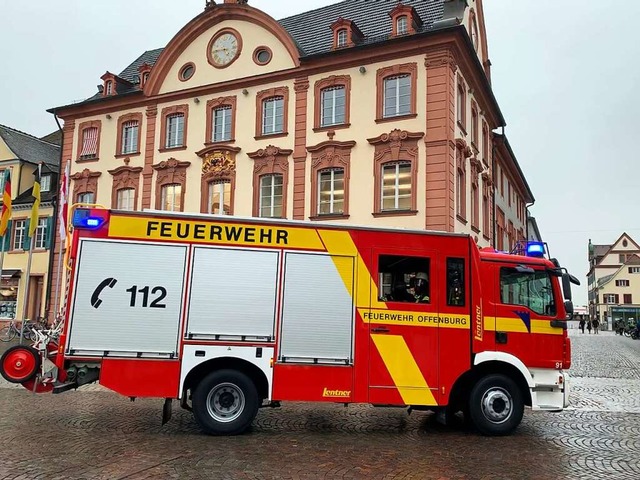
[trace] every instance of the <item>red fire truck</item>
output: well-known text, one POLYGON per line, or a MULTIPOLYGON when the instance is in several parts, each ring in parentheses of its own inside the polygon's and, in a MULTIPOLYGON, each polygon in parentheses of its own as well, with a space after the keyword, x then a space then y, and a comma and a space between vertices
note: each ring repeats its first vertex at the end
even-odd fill
POLYGON ((136 212, 77 207, 73 212, 73 232, 69 255, 69 291, 62 335, 39 348, 20 344, 3 354, 0 371, 5 379, 34 391, 60 393, 93 382, 128 397, 164 398, 163 422, 169 421, 172 399, 191 411, 202 430, 209 434, 239 434, 251 424, 261 406, 277 406, 283 401, 360 403, 444 412, 448 419, 459 412, 484 435, 509 435, 520 423, 525 405, 534 410, 561 411, 568 403, 571 350, 565 322, 572 314, 571 283, 580 283, 545 252, 545 244, 528 244, 525 254, 509 254, 478 246, 469 235, 275 220, 148 211, 136 212))

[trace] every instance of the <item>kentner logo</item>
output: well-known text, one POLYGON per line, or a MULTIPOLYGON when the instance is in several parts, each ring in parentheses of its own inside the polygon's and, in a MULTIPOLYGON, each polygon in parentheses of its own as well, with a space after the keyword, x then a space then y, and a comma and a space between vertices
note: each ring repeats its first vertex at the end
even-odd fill
POLYGON ((350 397, 351 392, 350 391, 342 390, 330 390, 326 388, 328 387, 324 387, 323 393, 322 397, 350 397))

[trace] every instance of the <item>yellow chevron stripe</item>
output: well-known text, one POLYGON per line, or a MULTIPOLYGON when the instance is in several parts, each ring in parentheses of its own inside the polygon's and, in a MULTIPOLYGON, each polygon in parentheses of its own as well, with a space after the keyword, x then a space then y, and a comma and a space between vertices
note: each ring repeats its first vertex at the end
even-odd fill
MULTIPOLYGON (((356 297, 355 301, 358 308, 368 308, 370 303, 372 307, 386 309, 386 304, 378 301, 375 295, 376 287, 371 275, 351 237, 348 232, 344 231, 330 230, 320 230, 319 228, 318 232, 329 254, 334 255, 344 255, 356 258, 356 274, 357 278, 356 287, 356 297)), ((341 274, 346 286, 350 278, 341 274)), ((352 287, 347 287, 350 292, 352 287)), ((340 273, 340 268, 337 269, 340 273)))
MULTIPOLYGON (((484 316, 484 329, 487 331, 497 331, 523 333, 528 333, 526 326, 522 320, 518 317, 490 317, 484 316)), ((563 335, 563 329, 555 327, 551 327, 550 320, 531 319, 531 334, 540 334, 563 335)))
POLYGON ((403 337, 398 335, 384 335, 372 334, 371 336, 403 400, 406 405, 437 405, 435 398, 429 387, 412 354, 403 337))

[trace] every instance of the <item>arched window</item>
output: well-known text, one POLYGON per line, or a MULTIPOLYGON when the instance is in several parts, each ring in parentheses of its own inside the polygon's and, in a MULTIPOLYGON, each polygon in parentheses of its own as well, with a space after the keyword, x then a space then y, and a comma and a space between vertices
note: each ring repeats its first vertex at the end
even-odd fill
POLYGON ((117 199, 116 208, 120 210, 135 210, 135 188, 123 188, 118 190, 117 191, 117 199))
POLYGON ((229 215, 231 212, 231 181, 226 179, 222 180, 215 180, 208 183, 208 213, 220 215, 229 215))
POLYGON ((339 29, 337 33, 337 47, 342 47, 346 46, 348 41, 348 37, 347 30, 345 29, 339 29))
POLYGON ((318 171, 318 188, 317 211, 317 215, 340 215, 344 213, 345 187, 345 173, 343 168, 330 168, 318 171))
POLYGON ((168 184, 162 186, 161 191, 161 209, 168 211, 181 211, 182 189, 182 184, 168 184))
POLYGON ((408 23, 407 16, 403 15, 404 16, 399 16, 396 21, 396 29, 397 35, 403 35, 407 33, 408 33, 408 23))
POLYGON ((259 215, 261 217, 272 217, 279 218, 283 217, 283 175, 279 174, 268 174, 260 177, 259 215))
POLYGON ((412 182, 411 161, 399 161, 386 163, 382 165, 381 180, 381 211, 398 210, 411 210, 412 206, 412 182))

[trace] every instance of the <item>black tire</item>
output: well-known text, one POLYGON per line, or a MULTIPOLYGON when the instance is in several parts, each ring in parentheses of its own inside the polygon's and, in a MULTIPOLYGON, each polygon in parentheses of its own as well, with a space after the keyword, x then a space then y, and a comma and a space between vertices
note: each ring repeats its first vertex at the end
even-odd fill
POLYGON ((506 376, 498 374, 482 377, 475 385, 471 391, 469 401, 469 413, 471 421, 477 430, 484 435, 491 436, 509 435, 516 429, 522 420, 524 409, 524 404, 521 391, 513 380, 506 376))
POLYGON ((195 389, 192 397, 193 413, 196 420, 203 432, 212 435, 235 435, 243 433, 251 424, 257 413, 259 406, 259 396, 255 385, 251 379, 243 373, 235 370, 226 369, 213 372, 202 379, 195 389))

